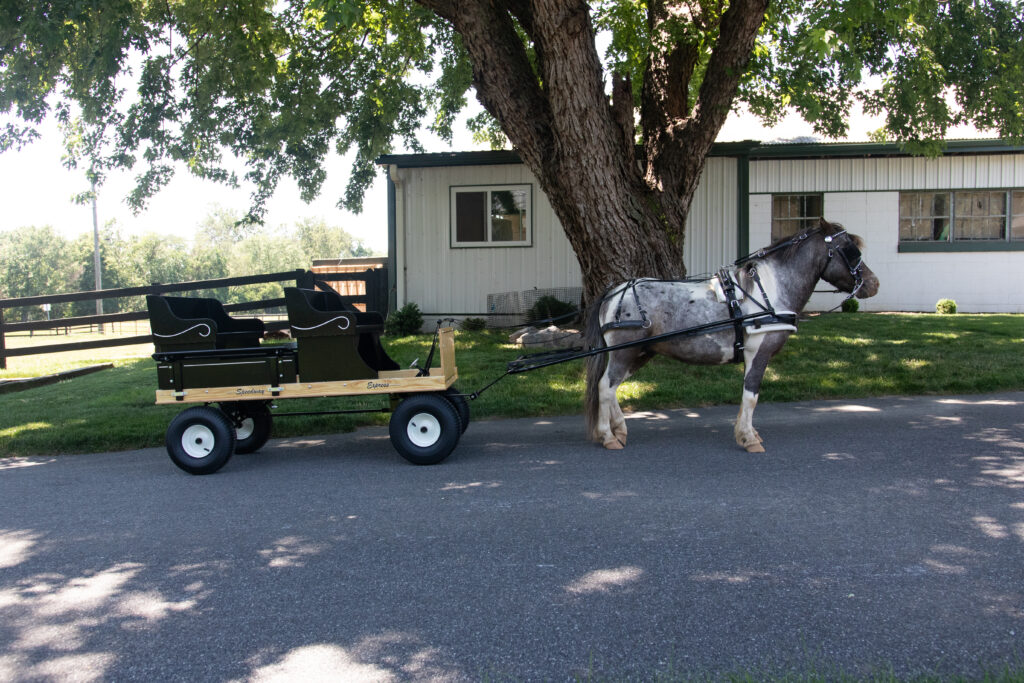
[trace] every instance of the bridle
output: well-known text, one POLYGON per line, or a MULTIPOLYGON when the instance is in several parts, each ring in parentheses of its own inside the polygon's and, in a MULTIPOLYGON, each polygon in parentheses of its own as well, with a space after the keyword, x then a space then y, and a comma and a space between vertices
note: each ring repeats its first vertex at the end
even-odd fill
POLYGON ((837 254, 841 258, 854 281, 854 287, 846 298, 853 298, 863 285, 864 281, 862 273, 863 263, 862 253, 847 231, 844 229, 834 234, 825 236, 824 240, 828 246, 828 252, 826 266, 837 254), (834 239, 841 236, 846 238, 842 244, 833 244, 834 239))
MULTIPOLYGON (((827 253, 826 268, 836 255, 842 260, 854 281, 854 286, 846 298, 853 298, 863 285, 864 281, 862 273, 863 265, 862 253, 846 229, 843 229, 833 234, 824 236, 824 241, 828 248, 827 253), (846 237, 841 243, 835 242, 838 237, 846 237)), ((819 227, 815 227, 769 247, 761 249, 738 259, 733 264, 738 266, 750 260, 762 258, 772 253, 786 248, 795 244, 799 245, 805 241, 812 235, 823 230, 819 227)))

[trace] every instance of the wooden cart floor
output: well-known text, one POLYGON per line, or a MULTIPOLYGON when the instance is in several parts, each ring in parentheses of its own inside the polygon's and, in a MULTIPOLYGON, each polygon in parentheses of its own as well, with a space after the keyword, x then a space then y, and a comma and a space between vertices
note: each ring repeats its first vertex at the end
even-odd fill
POLYGON ((432 368, 430 376, 417 376, 418 370, 381 371, 376 379, 364 379, 337 381, 284 383, 278 386, 260 385, 195 388, 179 392, 171 390, 156 390, 156 404, 258 400, 407 393, 444 391, 458 379, 457 369, 451 367, 451 375, 445 376, 443 368, 432 368))

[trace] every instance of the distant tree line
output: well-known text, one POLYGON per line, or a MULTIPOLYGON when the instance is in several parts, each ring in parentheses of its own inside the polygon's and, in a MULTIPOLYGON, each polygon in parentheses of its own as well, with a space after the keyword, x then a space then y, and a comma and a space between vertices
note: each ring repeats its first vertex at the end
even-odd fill
MULTIPOLYGON (((237 214, 218 208, 208 213, 191 240, 174 234, 125 235, 114 223, 100 230, 102 288, 108 289, 239 276, 310 268, 313 259, 371 256, 371 251, 340 227, 329 226, 323 219, 302 219, 291 226, 272 228, 242 222, 237 214)), ((90 232, 69 240, 50 226, 27 226, 0 233, 0 299, 93 290, 94 286, 93 236, 90 232)), ((283 293, 279 282, 218 289, 203 293, 229 303, 282 297, 283 293)), ((53 305, 49 317, 54 318, 95 314, 94 300, 53 305)), ((145 307, 141 297, 104 300, 104 313, 139 310, 145 307)), ((9 322, 41 319, 47 316, 38 306, 6 310, 5 317, 9 322)))

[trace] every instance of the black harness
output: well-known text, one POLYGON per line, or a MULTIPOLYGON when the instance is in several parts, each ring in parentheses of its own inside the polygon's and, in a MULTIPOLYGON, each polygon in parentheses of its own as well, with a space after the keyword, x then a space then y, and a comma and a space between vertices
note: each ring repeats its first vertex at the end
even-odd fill
MULTIPOLYGON (((814 228, 767 248, 761 249, 736 260, 733 265, 738 267, 746 264, 745 271, 759 291, 760 300, 744 289, 736 279, 732 269, 725 267, 719 269, 715 276, 720 282, 734 332, 732 363, 742 362, 745 345, 745 328, 759 329, 764 326, 778 324, 796 326, 797 314, 788 312, 780 313, 775 311, 760 278, 754 261, 780 250, 803 242, 821 229, 814 228), (743 314, 740 301, 745 297, 761 309, 761 313, 743 314)), ((709 281, 700 279, 669 281, 650 278, 641 278, 628 281, 617 290, 605 296, 601 303, 617 295, 618 299, 614 320, 601 327, 601 332, 624 329, 647 329, 652 325, 637 293, 637 285, 646 282, 681 282, 692 283, 709 281), (639 314, 639 319, 626 319, 633 315, 622 307, 628 292, 639 314)), ((862 253, 845 229, 832 235, 825 235, 824 240, 828 246, 826 265, 837 255, 841 258, 854 279, 854 287, 847 298, 852 298, 863 285, 862 266, 862 253), (841 235, 847 238, 841 243, 833 243, 841 235)), ((727 326, 730 321, 723 321, 727 326)))

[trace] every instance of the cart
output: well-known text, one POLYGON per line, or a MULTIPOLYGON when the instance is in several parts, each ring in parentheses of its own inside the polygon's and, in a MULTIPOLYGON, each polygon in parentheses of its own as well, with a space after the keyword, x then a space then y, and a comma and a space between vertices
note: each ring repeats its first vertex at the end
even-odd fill
POLYGON ((290 332, 295 341, 279 344, 263 343, 264 323, 257 318, 232 318, 217 299, 149 295, 147 300, 157 363, 156 404, 198 404, 179 413, 168 425, 165 442, 170 459, 181 469, 195 475, 215 473, 236 453, 251 453, 264 445, 273 429, 271 407, 281 400, 296 398, 386 395, 390 407, 373 410, 349 410, 285 413, 276 416, 391 411, 389 430, 391 442, 400 455, 417 466, 441 463, 455 448, 470 419, 468 400, 453 387, 458 377, 454 356, 454 330, 439 326, 424 368, 401 369, 388 355, 379 341, 384 319, 379 313, 358 311, 334 292, 285 287, 290 332), (436 350, 440 354, 440 367, 430 367, 436 350))

